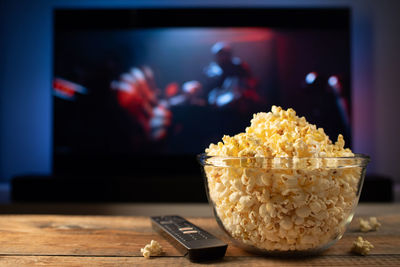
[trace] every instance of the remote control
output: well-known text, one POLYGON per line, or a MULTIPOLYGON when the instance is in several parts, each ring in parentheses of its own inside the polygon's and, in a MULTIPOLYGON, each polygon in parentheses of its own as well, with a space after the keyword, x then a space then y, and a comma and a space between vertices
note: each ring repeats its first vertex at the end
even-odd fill
POLYGON ((224 256, 228 245, 211 234, 181 217, 176 215, 171 215, 169 216, 161 216, 151 217, 152 225, 153 229, 164 236, 168 240, 180 251, 184 253, 191 261, 205 261, 218 259, 224 256))

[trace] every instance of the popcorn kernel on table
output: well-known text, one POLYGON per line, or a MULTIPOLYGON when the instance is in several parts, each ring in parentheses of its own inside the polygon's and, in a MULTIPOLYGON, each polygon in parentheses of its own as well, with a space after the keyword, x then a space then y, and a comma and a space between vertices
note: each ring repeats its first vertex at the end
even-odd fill
POLYGON ((377 231, 381 225, 381 223, 379 223, 376 217, 370 217, 369 220, 365 220, 361 218, 359 220, 360 225, 360 229, 362 232, 377 231))
POLYGON ((235 157, 247 157, 243 160, 228 167, 205 166, 205 170, 208 182, 210 197, 215 204, 216 211, 223 225, 232 237, 244 243, 261 249, 286 251, 291 250, 303 250, 315 248, 333 239, 342 229, 340 225, 345 220, 344 215, 351 211, 356 200, 357 187, 361 171, 360 167, 341 169, 330 166, 326 168, 319 168, 315 166, 303 166, 300 158, 341 157, 355 156, 350 149, 346 148, 342 135, 338 136, 337 140, 334 144, 322 129, 308 123, 304 117, 298 117, 293 109, 284 110, 280 107, 273 106, 271 112, 254 114, 250 126, 246 128, 245 132, 230 136, 225 135, 218 144, 211 144, 205 151, 208 156, 235 157), (249 160, 272 158, 292 158, 294 167, 290 169, 262 167, 263 168, 245 167, 249 160))
POLYGON ((368 254, 373 247, 374 249, 374 247, 369 241, 365 240, 360 236, 359 236, 356 241, 353 242, 353 245, 351 251, 354 253, 359 254, 364 256, 368 254))
POLYGON ((156 256, 162 254, 162 247, 157 241, 153 240, 151 240, 150 244, 148 244, 143 248, 141 248, 141 252, 144 258, 149 259, 151 255, 152 256, 156 256))
POLYGON ((361 218, 359 219, 360 229, 363 232, 367 232, 372 230, 372 228, 368 221, 361 218))
POLYGON ((370 217, 369 222, 370 220, 370 224, 372 228, 374 231, 378 230, 381 225, 381 223, 379 223, 376 217, 370 217))

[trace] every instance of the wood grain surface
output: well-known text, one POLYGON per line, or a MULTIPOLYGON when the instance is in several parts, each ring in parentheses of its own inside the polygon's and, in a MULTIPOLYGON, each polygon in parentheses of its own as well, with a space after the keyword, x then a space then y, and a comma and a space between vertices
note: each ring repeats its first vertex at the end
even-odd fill
MULTIPOLYGON (((109 216, 15 215, 0 215, 0 266, 35 266, 39 265, 62 266, 138 266, 142 265, 151 266, 184 266, 189 265, 200 266, 200 264, 191 263, 177 250, 159 235, 153 231, 148 217, 109 216), (142 257, 139 250, 153 239, 159 241, 165 252, 161 257, 155 257, 147 260, 142 257)), ((344 237, 333 246, 318 256, 298 259, 288 259, 265 257, 253 255, 234 246, 225 237, 213 218, 187 218, 192 222, 219 237, 229 243, 228 249, 225 257, 222 261, 207 263, 207 265, 268 266, 373 266, 381 265, 387 266, 400 266, 400 204, 397 212, 379 215, 378 219, 383 225, 377 232, 359 233, 358 216, 354 218, 344 237), (375 247, 368 256, 358 256, 350 253, 352 243, 359 235, 371 242, 375 247)), ((374 209, 379 209, 379 205, 374 205, 370 215, 374 214, 374 209)))

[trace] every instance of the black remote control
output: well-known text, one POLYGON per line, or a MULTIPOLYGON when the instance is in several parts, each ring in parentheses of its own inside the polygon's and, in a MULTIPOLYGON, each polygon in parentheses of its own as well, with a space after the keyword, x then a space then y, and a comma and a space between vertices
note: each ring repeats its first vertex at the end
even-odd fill
POLYGON ((214 260, 224 257, 228 245, 211 234, 181 217, 176 215, 171 215, 169 216, 161 216, 151 217, 152 225, 153 229, 164 236, 168 240, 180 251, 184 253, 190 260, 195 262, 200 261, 205 261, 214 260))

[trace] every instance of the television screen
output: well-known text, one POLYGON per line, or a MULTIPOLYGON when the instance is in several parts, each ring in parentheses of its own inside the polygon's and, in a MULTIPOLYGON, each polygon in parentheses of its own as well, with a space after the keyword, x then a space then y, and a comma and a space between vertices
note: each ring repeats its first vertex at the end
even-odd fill
POLYGON ((54 174, 77 174, 88 173, 121 175, 134 177, 139 174, 154 174, 199 173, 200 169, 195 160, 195 155, 203 152, 208 145, 219 141, 224 134, 231 135, 244 131, 249 124, 253 113, 269 111, 272 105, 294 108, 300 116, 304 116, 311 122, 323 128, 334 141, 341 132, 347 141, 351 141, 351 115, 349 9, 242 9, 238 8, 180 9, 125 9, 93 10, 57 9, 54 13, 54 78, 53 82, 54 114, 54 174))

